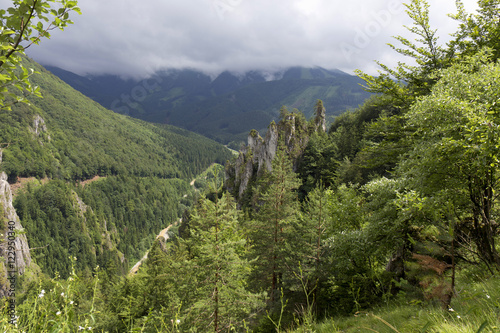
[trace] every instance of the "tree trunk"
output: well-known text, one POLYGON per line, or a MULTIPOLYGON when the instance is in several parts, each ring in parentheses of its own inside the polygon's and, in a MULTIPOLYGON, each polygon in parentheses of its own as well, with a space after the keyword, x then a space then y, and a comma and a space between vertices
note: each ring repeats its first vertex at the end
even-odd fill
POLYGON ((482 260, 496 267, 497 270, 500 270, 500 256, 496 249, 495 244, 496 227, 491 219, 491 214, 493 203, 493 187, 492 189, 493 180, 482 181, 476 178, 469 177, 469 190, 470 198, 473 204, 473 237, 482 260))

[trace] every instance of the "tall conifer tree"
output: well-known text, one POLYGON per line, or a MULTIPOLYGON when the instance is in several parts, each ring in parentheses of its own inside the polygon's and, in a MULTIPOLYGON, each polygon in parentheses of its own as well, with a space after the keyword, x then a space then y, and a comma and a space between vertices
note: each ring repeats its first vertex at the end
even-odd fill
POLYGON ((288 269, 286 264, 293 260, 290 241, 294 236, 300 210, 296 191, 301 184, 293 170, 291 161, 286 154, 283 146, 281 144, 272 163, 272 172, 267 174, 263 180, 262 190, 259 200, 261 204, 253 222, 252 235, 253 255, 258 258, 254 272, 256 279, 263 285, 267 285, 270 295, 271 302, 275 301, 278 289, 282 288, 283 275, 288 269))
POLYGON ((259 295, 248 292, 246 286, 247 276, 251 265, 244 257, 246 250, 246 243, 238 221, 240 216, 233 198, 228 194, 223 194, 221 198, 216 194, 213 202, 206 198, 202 199, 198 207, 191 216, 191 239, 193 260, 195 264, 198 283, 198 296, 191 309, 191 322, 201 329, 207 331, 209 326, 215 332, 227 331, 233 328, 239 329, 243 327, 244 322, 260 304, 259 295))

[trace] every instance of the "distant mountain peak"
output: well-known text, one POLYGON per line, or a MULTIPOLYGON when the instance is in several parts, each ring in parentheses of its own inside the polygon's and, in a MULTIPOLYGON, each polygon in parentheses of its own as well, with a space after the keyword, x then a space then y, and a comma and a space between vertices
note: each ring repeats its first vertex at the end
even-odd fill
POLYGON ((127 81, 115 76, 100 76, 89 78, 50 68, 54 73, 78 90, 113 111, 155 123, 163 123, 179 126, 225 143, 233 141, 237 147, 239 141, 244 139, 250 129, 264 130, 277 116, 282 105, 303 111, 306 116, 310 115, 317 100, 321 99, 325 104, 328 118, 360 105, 370 95, 359 86, 361 80, 357 77, 335 69, 327 69, 320 67, 296 67, 240 71, 226 70, 216 75, 192 69, 165 69, 142 81, 127 81))

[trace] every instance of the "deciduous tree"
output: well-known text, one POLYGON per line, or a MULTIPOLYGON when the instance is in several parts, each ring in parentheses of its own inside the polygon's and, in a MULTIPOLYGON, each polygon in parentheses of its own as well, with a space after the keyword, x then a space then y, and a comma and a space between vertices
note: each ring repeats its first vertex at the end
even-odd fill
POLYGON ((495 239, 498 235, 498 224, 494 221, 495 211, 496 193, 499 177, 498 173, 500 152, 500 145, 497 140, 500 135, 499 101, 500 66, 490 62, 491 51, 486 50, 470 58, 467 63, 454 65, 440 73, 441 78, 433 89, 430 95, 418 101, 406 115, 408 125, 415 129, 410 150, 398 167, 398 175, 405 178, 409 188, 416 190, 424 197, 428 197, 430 202, 438 201, 444 204, 440 207, 453 206, 455 215, 463 228, 469 230, 470 237, 476 245, 478 254, 487 263, 500 267, 500 258, 495 245, 495 239))
POLYGON ((26 96, 30 94, 40 95, 39 88, 30 83, 29 77, 34 71, 24 67, 21 59, 25 54, 25 50, 34 44, 39 44, 43 38, 50 38, 50 31, 57 28, 62 30, 73 22, 68 18, 71 11, 81 13, 76 1, 68 0, 14 0, 11 7, 0 10, 0 108, 9 108, 13 103, 22 102, 27 102, 26 96))

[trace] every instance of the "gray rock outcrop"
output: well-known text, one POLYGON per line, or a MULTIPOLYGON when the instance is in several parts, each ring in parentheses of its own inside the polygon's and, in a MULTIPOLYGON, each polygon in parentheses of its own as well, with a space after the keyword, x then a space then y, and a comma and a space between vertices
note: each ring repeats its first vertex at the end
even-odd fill
POLYGON ((322 101, 318 100, 318 101, 315 107, 315 117, 314 122, 315 120, 316 131, 320 131, 326 132, 326 110, 324 106, 322 101))
MULTIPOLYGON (((31 257, 28 242, 25 234, 22 233, 23 228, 19 218, 13 206, 13 200, 11 188, 7 180, 8 178, 6 172, 1 172, 0 175, 0 233, 1 237, 0 244, 0 256, 2 259, 0 262, 0 298, 8 295, 9 283, 7 279, 8 272, 16 271, 19 275, 24 273, 27 267, 31 265, 31 257)), ((1 149, 0 154, 1 157, 1 149)))
POLYGON ((39 115, 36 115, 33 122, 33 129, 36 135, 40 135, 42 132, 46 132, 47 130, 47 128, 45 124, 45 120, 39 115))
POLYGON ((238 157, 235 162, 234 169, 231 166, 226 173, 226 177, 228 177, 228 171, 234 178, 234 182, 238 188, 237 192, 238 198, 241 198, 247 188, 250 181, 256 174, 261 174, 264 170, 271 171, 272 169, 272 161, 276 153, 278 145, 278 130, 276 124, 272 122, 264 140, 256 130, 252 130, 248 136, 248 145, 241 148, 238 157))
POLYGON ((256 130, 252 130, 247 137, 248 144, 240 149, 239 155, 234 162, 226 164, 226 187, 236 198, 240 202, 252 181, 256 180, 260 176, 265 172, 272 172, 272 162, 277 152, 280 143, 292 161, 294 169, 296 171, 300 157, 306 148, 312 133, 326 130, 325 110, 322 103, 316 104, 316 115, 314 119, 311 123, 307 122, 302 114, 298 113, 289 113, 283 108, 282 118, 278 124, 273 121, 268 128, 265 138, 262 138, 256 130))
POLYGON ((33 127, 29 127, 29 129, 39 141, 39 143, 43 145, 45 141, 50 141, 51 139, 50 135, 48 134, 48 130, 44 119, 39 115, 35 115, 35 116, 33 120, 33 127))

